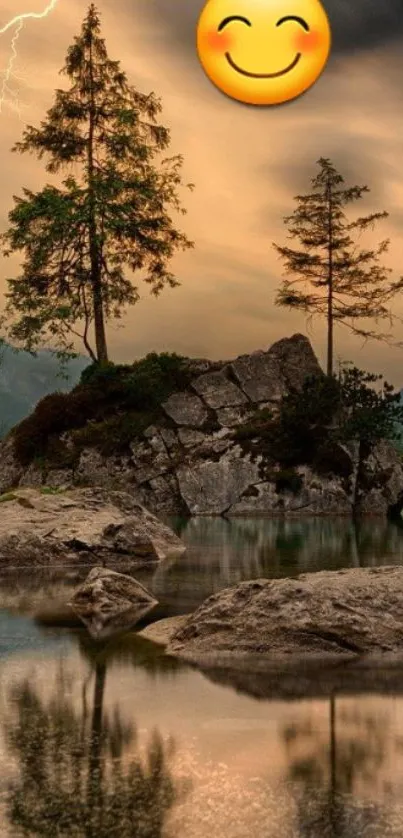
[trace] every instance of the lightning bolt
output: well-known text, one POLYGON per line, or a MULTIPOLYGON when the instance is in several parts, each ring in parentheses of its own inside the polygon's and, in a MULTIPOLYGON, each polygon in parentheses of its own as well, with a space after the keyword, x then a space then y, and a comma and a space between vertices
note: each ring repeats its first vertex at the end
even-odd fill
POLYGON ((11 42, 11 53, 6 70, 3 71, 4 75, 0 90, 0 114, 4 103, 13 109, 17 111, 19 118, 22 122, 21 111, 21 106, 18 95, 9 86, 9 82, 11 78, 18 78, 13 70, 14 64, 17 57, 17 52, 16 45, 21 31, 27 19, 41 19, 47 16, 54 8, 59 0, 51 0, 42 12, 30 12, 18 14, 0 29, 0 36, 4 34, 15 25, 16 29, 11 42))

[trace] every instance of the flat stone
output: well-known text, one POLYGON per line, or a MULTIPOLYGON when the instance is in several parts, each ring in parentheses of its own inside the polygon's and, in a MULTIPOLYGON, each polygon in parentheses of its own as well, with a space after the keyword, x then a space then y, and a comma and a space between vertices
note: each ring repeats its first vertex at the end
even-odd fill
POLYGON ((245 411, 242 407, 238 406, 239 407, 227 407, 218 409, 216 414, 219 424, 224 427, 229 428, 235 427, 245 421, 245 411))
POLYGON ((160 434, 168 450, 175 448, 178 444, 178 440, 175 432, 173 429, 169 428, 162 427, 160 430, 160 434))
POLYGON ((310 344, 305 336, 297 334, 290 338, 286 338, 276 342, 266 351, 258 351, 251 354, 241 356, 231 363, 231 368, 243 390, 254 403, 277 401, 292 388, 301 389, 304 381, 308 375, 323 375, 322 371, 310 344))
POLYGON ((248 581, 226 589, 208 598, 188 619, 168 643, 167 651, 198 662, 211 653, 232 655, 235 660, 238 654, 267 655, 273 660, 357 659, 372 655, 376 660, 389 655, 398 655, 403 662, 403 566, 358 568, 302 574, 295 578, 248 581))
POLYGON ((210 407, 214 409, 244 404, 248 402, 246 395, 225 375, 225 367, 223 370, 202 375, 192 381, 192 386, 210 407))
POLYGON ((143 637, 158 644, 165 645, 168 643, 178 629, 185 623, 189 616, 190 615, 179 615, 181 616, 168 617, 151 623, 139 632, 137 633, 143 637))
POLYGON ((205 434, 199 431, 188 428, 180 428, 178 431, 178 438, 180 442, 183 446, 188 448, 195 447, 204 442, 206 438, 205 434))
POLYGON ((50 494, 34 489, 17 488, 0 506, 0 564, 33 566, 53 564, 101 564, 142 563, 146 560, 157 561, 169 555, 184 552, 185 546, 170 528, 160 521, 126 492, 111 491, 99 488, 75 489, 50 494))
POLYGON ((187 391, 172 394, 162 406, 166 413, 179 425, 200 428, 207 419, 208 413, 199 397, 187 391))

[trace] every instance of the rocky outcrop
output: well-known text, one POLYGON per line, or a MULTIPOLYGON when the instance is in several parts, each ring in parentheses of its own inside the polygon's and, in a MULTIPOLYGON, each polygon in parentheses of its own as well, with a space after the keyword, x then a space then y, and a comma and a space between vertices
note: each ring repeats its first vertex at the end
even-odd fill
POLYGON ((401 455, 386 441, 382 439, 363 460, 360 464, 359 484, 356 490, 356 503, 357 513, 366 514, 381 513, 385 514, 395 507, 401 505, 403 496, 402 473, 403 469, 401 455))
MULTIPOLYGON (((323 374, 307 337, 297 334, 274 343, 267 351, 259 351, 225 362, 191 359, 186 362, 187 384, 182 391, 173 393, 161 405, 159 417, 130 441, 124 453, 103 455, 96 447, 80 447, 73 464, 66 468, 41 460, 24 469, 17 463, 13 454, 12 436, 0 445, 0 492, 16 486, 45 486, 49 487, 98 486, 111 490, 128 492, 136 502, 157 514, 224 515, 285 515, 289 516, 335 514, 350 515, 353 511, 383 515, 392 508, 403 504, 403 464, 391 445, 383 443, 363 459, 356 444, 346 445, 334 443, 331 451, 323 451, 323 456, 338 467, 313 471, 308 465, 296 467, 292 481, 287 481, 278 462, 268 462, 264 451, 259 451, 259 439, 254 454, 237 438, 237 429, 264 407, 276 414, 280 398, 292 388, 299 390, 307 376, 323 374)), ((73 436, 65 433, 62 441, 70 450, 73 445, 73 436)))
POLYGON ((32 488, 21 488, 0 497, 0 564, 9 564, 31 566, 54 564, 126 565, 133 566, 159 561, 169 555, 184 551, 185 547, 173 531, 137 502, 127 493, 98 488, 75 489, 51 494, 32 488))
POLYGON ((228 656, 263 655, 272 660, 285 658, 298 660, 320 658, 326 659, 355 658, 370 655, 398 654, 403 660, 403 567, 380 567, 367 569, 358 568, 335 571, 324 571, 301 575, 295 578, 268 580, 254 580, 223 590, 207 599, 188 619, 173 636, 167 646, 167 652, 201 662, 213 654, 218 660, 221 655, 228 656))
POLYGON ((158 601, 134 578, 105 568, 95 567, 90 572, 86 580, 76 591, 69 604, 87 628, 91 636, 95 639, 106 639, 117 633, 128 630, 157 605, 158 601))

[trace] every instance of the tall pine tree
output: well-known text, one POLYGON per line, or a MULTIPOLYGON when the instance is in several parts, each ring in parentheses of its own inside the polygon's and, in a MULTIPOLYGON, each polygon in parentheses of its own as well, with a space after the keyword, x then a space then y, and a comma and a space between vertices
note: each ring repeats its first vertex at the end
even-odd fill
POLYGON ((286 274, 296 278, 284 280, 276 299, 276 304, 304 311, 312 315, 323 315, 327 321, 327 375, 333 375, 334 324, 339 323, 348 326, 354 333, 363 337, 387 340, 389 336, 362 327, 355 322, 364 319, 393 319, 387 304, 403 286, 403 278, 391 283, 389 277, 391 270, 382 266, 380 259, 388 249, 389 241, 385 240, 373 249, 360 248, 352 236, 373 226, 377 221, 388 216, 387 212, 378 212, 349 222, 343 210, 346 206, 358 200, 369 190, 367 186, 344 188, 344 180, 328 159, 322 158, 318 162, 319 172, 312 180, 312 193, 296 197, 297 206, 292 214, 284 219, 289 231, 289 237, 299 240, 300 250, 274 244, 275 248, 284 261, 286 274), (297 283, 311 284, 311 289, 301 291, 295 287, 297 283))
POLYGON ((48 184, 38 194, 24 188, 24 198, 14 196, 15 206, 9 214, 10 228, 1 237, 4 256, 19 250, 25 251, 22 276, 9 280, 7 311, 12 324, 8 335, 31 350, 50 340, 61 354, 72 352, 74 335, 81 337, 90 356, 101 363, 108 360, 105 322, 111 317, 120 318, 126 306, 134 304, 139 298, 138 288, 124 275, 123 266, 140 272, 156 296, 167 285, 173 287, 179 284, 169 269, 169 261, 177 250, 192 247, 193 243, 175 227, 170 215, 171 210, 185 213, 177 193, 182 181, 181 171, 183 161, 180 155, 161 158, 170 143, 169 131, 156 122, 162 105, 153 93, 146 95, 129 86, 119 62, 110 60, 100 33, 99 17, 95 6, 91 3, 80 34, 68 50, 65 66, 60 72, 68 75, 72 82, 71 90, 57 90, 54 104, 39 129, 28 126, 13 151, 36 152, 40 159, 45 153, 51 157, 45 169, 53 174, 72 163, 80 167, 80 181, 72 173, 62 182, 64 190, 48 184), (90 327, 94 328, 95 348, 90 345, 90 327))

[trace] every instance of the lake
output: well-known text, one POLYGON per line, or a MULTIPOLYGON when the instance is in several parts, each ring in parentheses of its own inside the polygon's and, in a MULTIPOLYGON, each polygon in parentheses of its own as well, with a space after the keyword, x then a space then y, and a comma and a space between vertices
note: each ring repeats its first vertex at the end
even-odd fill
MULTIPOLYGON (((74 573, 65 581, 46 571, 30 576, 28 569, 4 573, 0 580, 0 665, 2 685, 0 719, 0 838, 207 838, 212 832, 222 838, 403 838, 403 693, 381 691, 305 696, 301 683, 298 698, 268 698, 258 689, 261 679, 228 680, 197 671, 165 655, 162 648, 131 632, 97 645, 83 628, 40 626, 28 612, 78 584, 74 573)), ((189 612, 211 593, 249 578, 286 576, 321 569, 401 563, 403 559, 403 529, 389 522, 372 518, 355 525, 351 520, 317 518, 286 520, 262 519, 168 519, 188 547, 184 556, 133 574, 154 591, 166 614, 189 612)), ((78 574, 85 578, 88 568, 78 574)))

